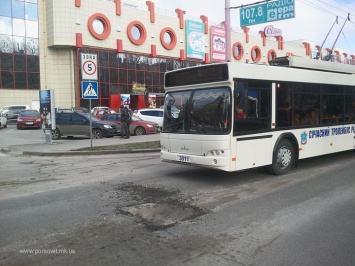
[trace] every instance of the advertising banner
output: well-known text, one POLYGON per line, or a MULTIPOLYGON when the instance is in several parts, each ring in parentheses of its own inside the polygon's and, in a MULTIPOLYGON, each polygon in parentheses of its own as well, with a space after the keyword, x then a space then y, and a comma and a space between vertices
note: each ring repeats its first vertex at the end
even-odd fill
POLYGON ((158 107, 156 105, 156 95, 149 94, 148 100, 149 104, 149 108, 154 108, 158 107))
POLYGON ((188 58, 192 58, 204 60, 205 54, 204 49, 205 45, 204 38, 204 25, 202 22, 198 22, 189 20, 186 20, 186 37, 187 35, 186 46, 187 56, 188 58))
POLYGON ((275 1, 262 1, 267 3, 261 3, 261 4, 244 7, 240 8, 240 27, 272 22, 282 20, 288 19, 295 18, 295 0, 277 0, 275 1))
POLYGON ((39 92, 40 106, 40 112, 42 120, 42 129, 53 129, 53 131, 56 127, 55 118, 55 109, 54 94, 54 90, 40 90, 39 92))
POLYGON ((129 109, 130 101, 130 94, 122 94, 120 95, 121 97, 121 105, 127 106, 129 109))
POLYGON ((133 82, 132 87, 132 92, 133 94, 144 95, 146 90, 145 84, 141 84, 136 82, 133 82))
POLYGON ((223 61, 223 63, 226 59, 226 36, 225 29, 220 27, 212 26, 211 29, 211 61, 223 61))

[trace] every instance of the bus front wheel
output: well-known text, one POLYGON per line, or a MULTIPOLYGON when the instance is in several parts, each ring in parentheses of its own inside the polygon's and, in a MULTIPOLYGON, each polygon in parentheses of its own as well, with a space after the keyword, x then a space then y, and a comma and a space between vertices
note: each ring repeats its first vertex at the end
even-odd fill
POLYGON ((292 144, 289 140, 285 139, 284 139, 279 142, 275 153, 273 156, 273 161, 272 165, 269 166, 269 171, 274 174, 276 175, 280 175, 285 174, 291 169, 295 161, 295 155, 294 148, 292 144))

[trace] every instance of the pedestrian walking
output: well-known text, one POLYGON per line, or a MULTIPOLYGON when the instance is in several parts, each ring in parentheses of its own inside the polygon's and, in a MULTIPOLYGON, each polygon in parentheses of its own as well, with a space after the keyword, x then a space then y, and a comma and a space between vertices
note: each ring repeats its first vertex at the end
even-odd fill
POLYGON ((128 126, 128 124, 130 120, 130 113, 127 107, 125 106, 126 107, 121 106, 121 137, 125 139, 131 138, 130 137, 130 132, 128 126))

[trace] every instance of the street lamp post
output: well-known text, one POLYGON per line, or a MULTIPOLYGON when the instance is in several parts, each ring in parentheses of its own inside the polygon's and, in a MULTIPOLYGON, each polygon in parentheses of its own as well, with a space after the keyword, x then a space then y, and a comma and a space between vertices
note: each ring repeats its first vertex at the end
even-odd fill
POLYGON ((225 23, 226 41, 226 62, 231 61, 231 30, 230 11, 230 0, 225 0, 225 23))

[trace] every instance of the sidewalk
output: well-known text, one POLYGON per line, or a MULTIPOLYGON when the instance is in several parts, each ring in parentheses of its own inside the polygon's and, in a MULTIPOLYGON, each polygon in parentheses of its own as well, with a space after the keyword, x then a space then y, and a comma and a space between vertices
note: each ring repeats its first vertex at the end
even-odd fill
MULTIPOLYGON (((67 138, 65 137, 58 140, 52 140, 52 144, 46 143, 46 139, 43 139, 43 142, 39 142, 35 143, 19 145, 11 145, 5 148, 1 148, 1 152, 6 153, 21 154, 25 155, 48 156, 79 155, 89 155, 108 154, 123 153, 146 152, 159 152, 160 149, 129 150, 116 150, 94 151, 74 151, 81 148, 91 147, 91 142, 90 138, 67 138)), ((92 142, 92 147, 100 146, 115 145, 130 143, 147 142, 160 140, 160 133, 154 134, 138 136, 132 136, 128 139, 123 139, 117 136, 111 138, 93 139, 92 142)))

